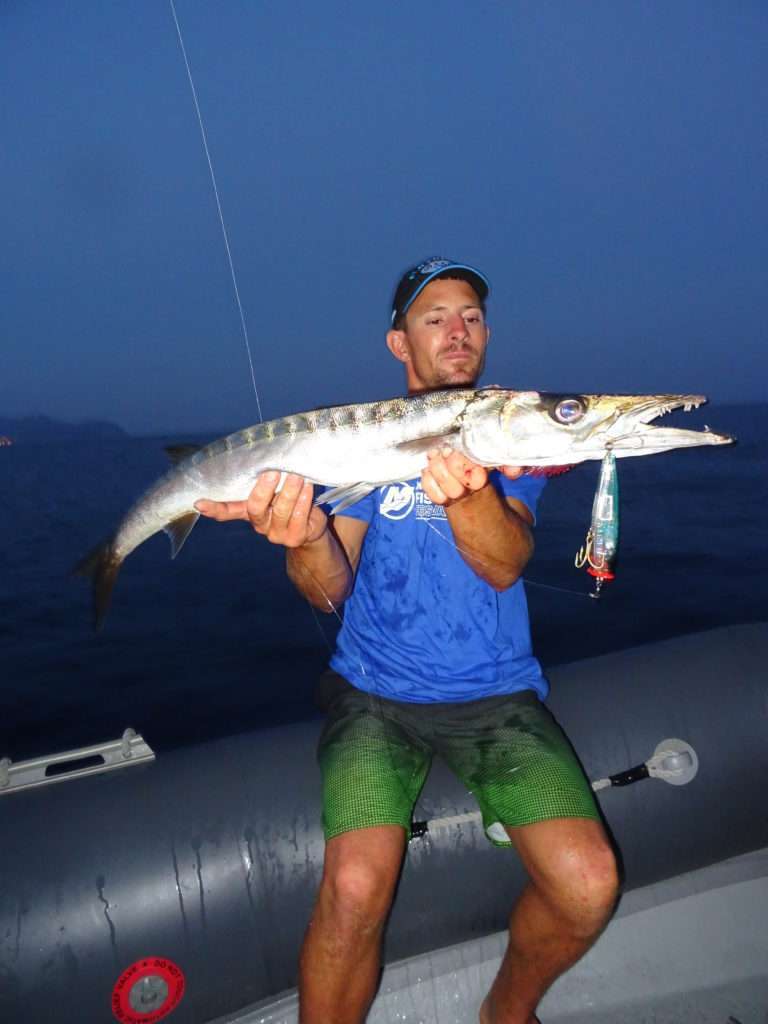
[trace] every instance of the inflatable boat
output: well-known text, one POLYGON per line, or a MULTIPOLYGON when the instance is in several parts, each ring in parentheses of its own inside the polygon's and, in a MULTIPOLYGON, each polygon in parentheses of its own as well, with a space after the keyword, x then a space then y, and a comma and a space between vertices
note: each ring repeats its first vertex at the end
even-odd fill
MULTIPOLYGON (((143 738, 131 733, 103 746, 20 763, 0 762, 0 1021, 42 1024, 104 1024, 115 1019, 131 1024, 294 1023, 297 955, 321 871, 320 781, 314 755, 320 720, 237 735, 156 756, 143 738)), ((768 622, 692 634, 552 669, 550 707, 571 738, 594 788, 621 859, 625 891, 616 916, 594 949, 552 988, 539 1011, 543 1022, 764 1023, 768 1000, 768 807, 768 622)), ((437 762, 416 808, 413 833, 386 939, 385 968, 370 1022, 472 1023, 501 956, 508 912, 526 880, 515 854, 487 842, 472 796, 437 762)))

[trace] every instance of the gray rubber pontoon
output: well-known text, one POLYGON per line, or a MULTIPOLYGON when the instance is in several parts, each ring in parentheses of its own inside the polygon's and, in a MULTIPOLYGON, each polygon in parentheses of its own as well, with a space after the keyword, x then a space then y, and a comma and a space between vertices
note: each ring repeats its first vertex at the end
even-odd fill
MULTIPOLYGON (((318 721, 238 736, 170 753, 121 771, 104 771, 84 757, 73 768, 100 774, 11 792, 18 765, 0 770, 0 878, 0 1020, 92 1024, 117 1019, 140 1024, 294 1020, 290 996, 271 1003, 295 985, 297 952, 319 878, 323 846, 319 820, 319 775, 314 758, 318 721)), ((593 1021, 709 1021, 766 1024, 749 1005, 768 1006, 765 922, 768 827, 764 790, 768 769, 768 625, 756 624, 686 636, 565 666, 551 672, 553 710, 570 735, 590 778, 626 783, 599 790, 598 798, 623 859, 627 891, 618 916, 596 948, 551 991, 541 1009, 544 1021, 593 1021), (713 1016, 703 1016, 678 985, 706 991, 713 1016)), ((387 937, 387 971, 370 1021, 472 1021, 498 958, 508 912, 525 879, 515 856, 486 842, 470 795, 437 763, 415 813, 427 826, 410 847, 387 937)), ((134 739, 126 738, 123 760, 132 761, 134 739)))

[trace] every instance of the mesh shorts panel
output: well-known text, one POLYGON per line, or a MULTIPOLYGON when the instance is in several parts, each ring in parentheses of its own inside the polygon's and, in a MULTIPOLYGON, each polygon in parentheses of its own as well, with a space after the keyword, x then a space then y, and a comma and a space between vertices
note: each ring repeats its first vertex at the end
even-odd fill
POLYGON ((409 834, 413 807, 425 780, 431 763, 431 754, 426 746, 390 720, 371 713, 360 713, 330 721, 321 738, 318 756, 323 776, 323 824, 326 840, 349 830, 385 824, 401 825, 409 834))
MULTIPOLYGON (((478 721, 471 735, 462 732, 441 735, 436 748, 452 770, 475 796, 481 809, 485 830, 498 821, 502 826, 516 827, 555 818, 574 817, 599 818, 591 787, 565 735, 549 712, 537 699, 517 705, 483 726, 478 721)), ((507 845, 507 841, 491 840, 498 845, 507 845)))

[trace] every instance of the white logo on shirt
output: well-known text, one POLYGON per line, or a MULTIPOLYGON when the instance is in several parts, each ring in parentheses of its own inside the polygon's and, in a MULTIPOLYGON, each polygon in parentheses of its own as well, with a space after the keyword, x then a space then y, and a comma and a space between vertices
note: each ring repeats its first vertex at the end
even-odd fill
POLYGON ((397 521, 406 519, 415 510, 416 520, 446 519, 446 512, 443 506, 433 504, 422 489, 420 483, 415 486, 407 482, 398 482, 380 487, 382 495, 379 511, 386 518, 397 521))
POLYGON ((398 520, 406 518, 414 508, 415 496, 413 486, 406 482, 398 482, 379 488, 383 495, 380 505, 380 513, 390 520, 398 520))

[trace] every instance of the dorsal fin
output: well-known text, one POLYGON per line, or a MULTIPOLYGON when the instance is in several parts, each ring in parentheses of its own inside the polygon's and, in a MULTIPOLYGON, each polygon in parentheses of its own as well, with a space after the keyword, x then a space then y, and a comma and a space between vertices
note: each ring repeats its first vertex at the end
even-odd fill
POLYGON ((165 451, 174 465, 176 465, 202 449, 203 445, 187 444, 176 444, 165 447, 165 451))

